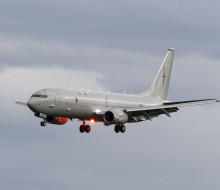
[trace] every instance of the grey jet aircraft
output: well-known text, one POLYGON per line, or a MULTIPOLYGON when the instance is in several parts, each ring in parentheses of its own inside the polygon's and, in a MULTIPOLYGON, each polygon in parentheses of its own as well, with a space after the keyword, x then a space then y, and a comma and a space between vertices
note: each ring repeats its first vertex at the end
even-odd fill
POLYGON ((77 119, 82 121, 82 125, 78 128, 82 134, 84 132, 89 133, 91 129, 90 125, 86 125, 86 121, 97 122, 103 122, 104 126, 115 125, 114 129, 116 133, 124 133, 126 130, 125 123, 142 122, 142 121, 151 120, 155 117, 164 114, 170 117, 170 113, 177 112, 180 107, 198 105, 219 102, 215 99, 207 99, 183 101, 177 101, 173 102, 167 100, 168 90, 170 81, 174 52, 174 48, 169 48, 168 52, 156 77, 150 89, 140 94, 136 95, 121 94, 115 93, 80 90, 58 89, 43 89, 34 93, 27 102, 15 100, 15 103, 28 106, 33 111, 35 116, 44 119, 41 122, 41 126, 46 126, 47 123, 61 125, 65 124, 68 120, 77 119))

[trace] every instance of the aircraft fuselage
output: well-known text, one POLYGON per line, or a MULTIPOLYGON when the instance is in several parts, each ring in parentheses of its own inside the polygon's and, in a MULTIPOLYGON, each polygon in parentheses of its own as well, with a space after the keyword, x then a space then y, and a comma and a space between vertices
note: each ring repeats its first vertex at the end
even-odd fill
POLYGON ((116 109, 124 110, 134 108, 146 108, 162 104, 161 100, 149 97, 145 97, 137 95, 133 95, 101 92, 80 90, 56 89, 44 89, 39 91, 38 91, 32 95, 27 104, 32 111, 38 114, 42 113, 48 116, 59 117, 66 117, 72 119, 76 118, 82 120, 89 120, 93 118, 97 121, 103 121, 103 117, 99 117, 99 110, 118 110, 116 109))

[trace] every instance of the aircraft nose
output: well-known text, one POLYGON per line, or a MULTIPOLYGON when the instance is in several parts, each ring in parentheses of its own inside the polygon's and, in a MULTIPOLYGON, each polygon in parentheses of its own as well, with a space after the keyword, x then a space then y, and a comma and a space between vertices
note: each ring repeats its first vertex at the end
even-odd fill
POLYGON ((36 112, 37 110, 37 102, 35 101, 31 98, 30 98, 27 103, 27 105, 32 111, 36 112))

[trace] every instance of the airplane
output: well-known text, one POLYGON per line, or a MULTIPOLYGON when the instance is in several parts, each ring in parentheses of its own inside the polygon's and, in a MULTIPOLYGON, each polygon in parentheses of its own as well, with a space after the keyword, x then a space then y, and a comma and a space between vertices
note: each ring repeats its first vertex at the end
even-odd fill
POLYGON ((69 118, 70 120, 77 119, 83 122, 80 126, 79 129, 81 133, 85 132, 90 133, 91 129, 90 125, 86 124, 86 121, 95 122, 102 122, 106 126, 115 125, 114 129, 116 133, 124 133, 126 130, 125 123, 134 123, 149 120, 164 114, 170 118, 170 113, 177 112, 180 107, 197 105, 214 103, 220 101, 215 99, 206 99, 182 101, 168 101, 167 98, 170 80, 174 54, 174 48, 169 48, 165 58, 155 79, 150 89, 139 94, 135 95, 123 94, 85 90, 60 89, 60 88, 53 89, 49 88, 40 90, 34 93, 27 102, 14 99, 15 103, 27 106, 33 111, 35 116, 44 120, 40 122, 41 126, 46 126, 47 123, 61 125, 66 124, 69 118))

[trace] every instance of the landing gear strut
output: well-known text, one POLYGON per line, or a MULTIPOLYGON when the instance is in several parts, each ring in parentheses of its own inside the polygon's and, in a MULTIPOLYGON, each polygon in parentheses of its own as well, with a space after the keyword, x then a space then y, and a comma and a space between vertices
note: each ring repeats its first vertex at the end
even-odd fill
POLYGON ((126 129, 125 125, 116 125, 115 128, 115 132, 118 133, 120 132, 123 133, 127 130, 126 129))
POLYGON ((87 132, 85 133, 90 133, 91 129, 91 128, 88 124, 87 126, 85 120, 83 120, 83 125, 81 125, 79 129, 81 133, 87 132))

